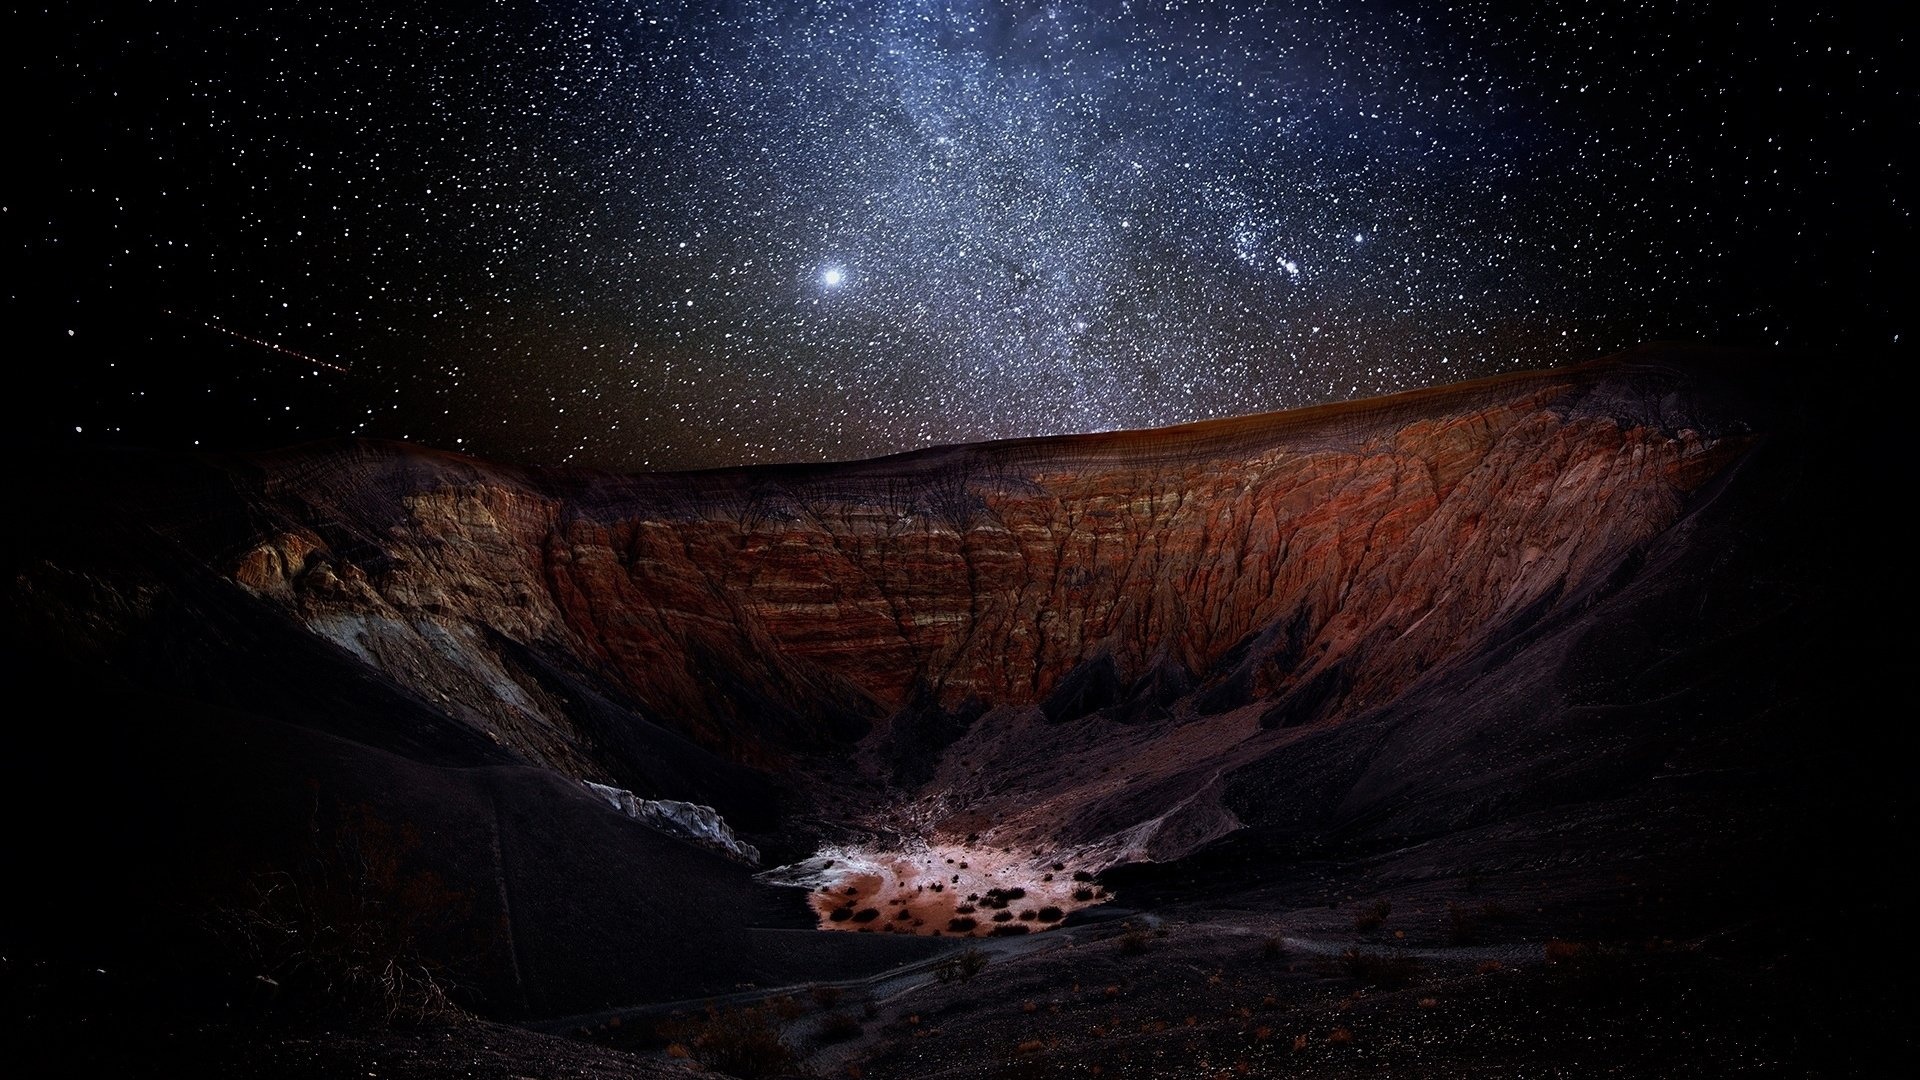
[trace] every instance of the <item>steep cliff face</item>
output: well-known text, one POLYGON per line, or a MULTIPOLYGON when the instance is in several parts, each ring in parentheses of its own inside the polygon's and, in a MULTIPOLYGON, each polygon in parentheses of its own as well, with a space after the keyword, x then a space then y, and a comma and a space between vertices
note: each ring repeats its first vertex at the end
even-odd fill
POLYGON ((530 758, 587 777, 607 774, 609 736, 581 720, 568 679, 604 684, 653 721, 740 762, 774 764, 789 751, 858 738, 885 744, 890 719, 1039 705, 1054 723, 1099 710, 1124 719, 1220 714, 1260 701, 1268 728, 1309 723, 1389 700, 1431 667, 1545 611, 1672 522, 1689 494, 1739 453, 1744 441, 1686 409, 1687 378, 1669 367, 1618 361, 1427 391, 1375 402, 1142 433, 1026 441, 939 450, 853 465, 640 477, 525 471, 398 447, 357 444, 262 457, 247 496, 258 533, 229 561, 233 579, 290 610, 311 629, 530 758))

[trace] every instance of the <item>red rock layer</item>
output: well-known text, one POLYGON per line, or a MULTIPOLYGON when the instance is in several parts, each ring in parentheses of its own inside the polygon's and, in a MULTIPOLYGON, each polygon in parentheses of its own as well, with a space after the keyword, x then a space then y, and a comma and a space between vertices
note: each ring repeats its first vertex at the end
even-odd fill
POLYGON ((1577 586, 1675 519, 1685 498, 1738 452, 1738 440, 1667 428, 1616 386, 1643 378, 1628 365, 1604 364, 1470 384, 1370 403, 1134 434, 986 444, 850 465, 644 477, 532 472, 369 444, 263 458, 262 515, 279 525, 235 562, 235 578, 292 606, 310 625, 536 757, 584 771, 564 705, 506 652, 503 641, 532 647, 624 688, 649 716, 745 760, 761 760, 849 715, 880 722, 915 698, 1015 705, 1043 701, 1075 667, 1106 656, 1121 686, 1154 669, 1183 672, 1225 706, 1300 691, 1319 712, 1385 701, 1433 663, 1484 642, 1505 623, 1577 586))

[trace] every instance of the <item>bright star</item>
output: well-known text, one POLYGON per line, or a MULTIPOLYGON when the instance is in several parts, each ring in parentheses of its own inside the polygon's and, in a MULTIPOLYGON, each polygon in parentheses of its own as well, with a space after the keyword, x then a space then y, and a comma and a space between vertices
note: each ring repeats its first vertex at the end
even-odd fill
POLYGON ((837 288, 845 282, 845 271, 839 267, 828 267, 820 274, 820 281, 826 288, 837 288))

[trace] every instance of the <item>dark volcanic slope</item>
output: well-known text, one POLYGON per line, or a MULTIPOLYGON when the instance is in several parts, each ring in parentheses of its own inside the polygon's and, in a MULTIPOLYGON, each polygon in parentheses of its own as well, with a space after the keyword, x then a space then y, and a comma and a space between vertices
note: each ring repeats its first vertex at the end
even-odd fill
POLYGON ((1806 425, 1783 429, 1778 403, 1732 390, 1745 358, 1653 349, 1606 361, 1324 409, 1147 432, 956 447, 846 465, 631 477, 504 467, 404 446, 352 442, 237 459, 92 452, 29 471, 9 541, 5 626, 15 695, 49 702, 59 721, 20 726, 8 811, 57 819, 17 856, 24 879, 45 878, 76 847, 102 852, 72 890, 11 896, 8 922, 29 946, 117 937, 127 950, 191 936, 206 910, 243 894, 247 871, 297 862, 325 823, 371 818, 405 827, 405 856, 460 897, 461 957, 478 1002, 498 1015, 548 1015, 886 966, 933 946, 899 937, 806 934, 739 865, 647 830, 587 796, 574 777, 713 806, 778 860, 808 855, 816 838, 897 835, 1075 857, 1077 865, 1164 864, 1108 875, 1132 899, 1261 888, 1304 860, 1368 860, 1451 837, 1421 856, 1430 874, 1479 865, 1538 872, 1544 835, 1596 880, 1612 860, 1683 851, 1697 868, 1715 867, 1715 806, 1758 807, 1756 760, 1779 761, 1783 720, 1802 704, 1780 681, 1784 629, 1804 613, 1811 576, 1768 539, 1806 504, 1806 425), (1766 745, 1743 748, 1740 725, 1758 716, 1766 745), (137 881, 150 897, 129 921, 124 898, 137 881))

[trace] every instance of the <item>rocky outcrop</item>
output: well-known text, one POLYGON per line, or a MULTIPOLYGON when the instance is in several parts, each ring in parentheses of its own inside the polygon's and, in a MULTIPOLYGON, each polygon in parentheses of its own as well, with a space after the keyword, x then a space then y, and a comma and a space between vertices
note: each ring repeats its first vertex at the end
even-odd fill
POLYGON ((740 840, 720 815, 712 808, 674 800, 651 800, 638 798, 631 791, 589 781, 582 781, 588 789, 625 815, 655 830, 725 854, 750 866, 757 866, 761 856, 756 848, 740 840))

